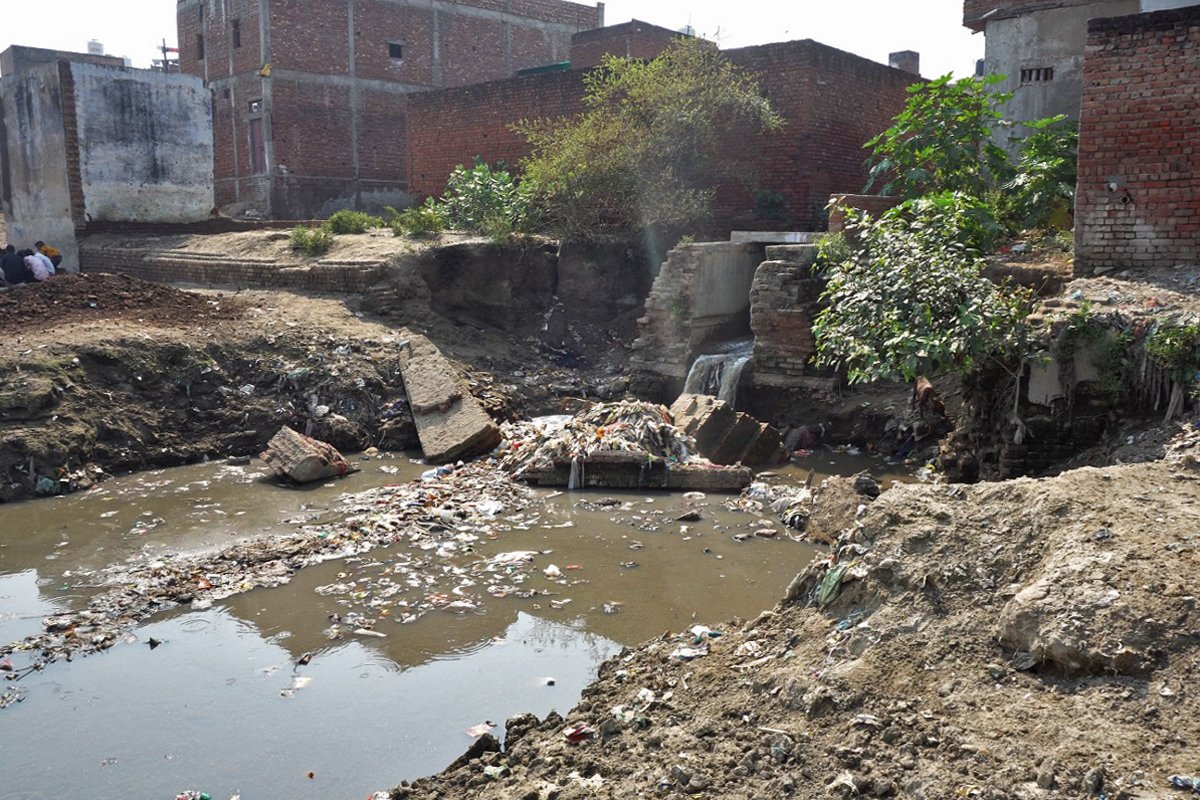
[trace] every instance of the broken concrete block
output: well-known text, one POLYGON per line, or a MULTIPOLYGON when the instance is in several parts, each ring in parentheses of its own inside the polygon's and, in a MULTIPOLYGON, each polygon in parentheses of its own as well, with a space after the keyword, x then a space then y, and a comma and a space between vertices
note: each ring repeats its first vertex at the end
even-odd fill
POLYGON ((696 441, 700 454, 717 464, 767 465, 781 463, 787 456, 778 430, 743 413, 734 411, 726 402, 709 395, 683 394, 677 398, 671 409, 675 424, 696 441))
POLYGON ((404 331, 405 340, 401 345, 400 362, 401 375, 425 459, 433 465, 474 457, 490 451, 501 441, 501 431, 466 388, 460 374, 426 337, 404 331))
POLYGON ((344 475, 351 471, 350 463, 331 445, 303 435, 287 427, 283 427, 269 442, 266 450, 259 455, 279 477, 298 483, 306 483, 344 475))

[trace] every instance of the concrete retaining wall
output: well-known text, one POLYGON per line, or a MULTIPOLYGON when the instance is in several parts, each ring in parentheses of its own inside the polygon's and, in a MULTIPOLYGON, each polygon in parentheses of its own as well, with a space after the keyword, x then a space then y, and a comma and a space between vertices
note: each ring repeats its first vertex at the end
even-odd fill
POLYGON ((52 62, 0 80, 0 191, 8 241, 18 249, 32 248, 36 240, 45 240, 63 251, 65 268, 77 271, 79 262, 74 240, 75 224, 72 217, 72 204, 68 173, 67 136, 63 114, 63 98, 58 65, 52 62))
POLYGON ((638 320, 639 337, 634 346, 636 351, 633 361, 638 369, 676 378, 685 377, 698 348, 705 343, 749 334, 750 291, 756 269, 763 259, 764 249, 759 245, 717 242, 684 245, 671 250, 646 300, 644 316, 638 320))

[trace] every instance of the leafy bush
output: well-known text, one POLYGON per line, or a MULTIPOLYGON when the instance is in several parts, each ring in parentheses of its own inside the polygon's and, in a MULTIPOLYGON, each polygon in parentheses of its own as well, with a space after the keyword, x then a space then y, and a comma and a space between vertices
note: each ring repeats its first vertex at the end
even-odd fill
POLYGON ((527 120, 516 127, 532 144, 532 155, 523 162, 525 178, 535 182, 552 231, 566 238, 588 238, 607 233, 627 233, 648 228, 666 232, 692 229, 708 216, 714 186, 729 176, 751 177, 745 163, 729 157, 722 144, 732 140, 742 142, 741 154, 754 151, 747 138, 758 132, 776 130, 784 124, 749 74, 736 67, 707 42, 681 38, 650 62, 608 56, 599 68, 584 74, 586 112, 568 120, 527 120))
POLYGON ((472 167, 457 166, 449 178, 440 211, 447 224, 456 229, 484 233, 493 238, 504 238, 515 233, 528 232, 533 229, 536 220, 535 183, 528 180, 519 183, 502 167, 491 167, 477 156, 472 167))
POLYGON ((396 236, 426 237, 435 235, 446 229, 446 221, 442 209, 434 198, 427 198, 422 205, 412 207, 402 212, 397 212, 394 208, 386 207, 388 225, 396 236))
POLYGON ((851 257, 852 253, 850 246, 843 232, 821 234, 815 238, 816 256, 815 267, 821 268, 840 263, 851 257))
POLYGON ((1190 384, 1194 379, 1197 368, 1200 364, 1196 354, 1200 329, 1197 325, 1164 324, 1157 327, 1145 340, 1145 349, 1148 357, 1157 366, 1170 372, 1173 379, 1184 385, 1190 384))
POLYGON ((921 202, 893 210, 876 221, 863 212, 848 211, 847 224, 855 245, 849 258, 830 266, 824 299, 826 306, 814 320, 818 364, 845 370, 851 383, 893 378, 912 380, 921 374, 951 370, 966 374, 990 357, 1004 363, 1023 357, 1027 348, 1024 332, 1029 293, 991 282, 982 275, 983 260, 969 243, 977 234, 968 230, 973 223, 963 207, 934 202, 921 202))
POLYGON ((905 109, 894 119, 892 126, 865 144, 873 152, 868 159, 869 179, 864 192, 878 185, 880 194, 914 198, 933 192, 956 191, 982 198, 993 187, 1005 181, 1012 171, 1008 156, 992 139, 993 128, 1005 124, 999 108, 1013 96, 989 88, 1004 79, 1002 75, 954 80, 948 75, 935 80, 911 86, 905 109))
POLYGON ((384 227, 384 222, 381 218, 359 211, 344 209, 333 214, 324 222, 324 227, 333 234, 360 234, 371 228, 379 228, 384 227))
POLYGON ((292 230, 289 243, 294 251, 301 252, 311 256, 315 256, 327 253, 334 243, 334 237, 332 232, 324 228, 315 228, 297 227, 292 230))
POLYGON ((1016 176, 1004 185, 1004 215, 1014 227, 1024 230, 1068 227, 1076 191, 1078 130, 1076 123, 1059 114, 1059 116, 1023 123, 1034 132, 1022 141, 1016 176))
POLYGON ((887 212, 884 216, 900 222, 905 221, 917 229, 929 224, 944 225, 942 233, 977 254, 985 254, 994 251, 997 242, 1004 233, 1004 228, 996 219, 992 205, 981 199, 959 192, 943 192, 905 201, 887 212))

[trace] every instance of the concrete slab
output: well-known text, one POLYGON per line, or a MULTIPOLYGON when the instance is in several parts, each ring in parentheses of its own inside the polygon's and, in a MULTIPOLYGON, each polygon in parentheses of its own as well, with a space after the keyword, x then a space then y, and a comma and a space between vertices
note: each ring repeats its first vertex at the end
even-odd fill
POLYGON ((474 457, 490 451, 501 441, 501 431, 466 388, 461 375, 426 337, 405 331, 399 358, 402 378, 425 459, 433 465, 474 457))
POLYGON ((259 455, 279 477, 298 483, 306 483, 346 475, 353 470, 344 457, 332 445, 306 436, 284 426, 269 442, 266 450, 259 455))
MULTIPOLYGON (((638 489, 664 489, 729 493, 737 493, 750 484, 754 474, 748 467, 670 463, 658 457, 647 458, 644 453, 624 451, 601 451, 591 455, 583 466, 580 476, 581 488, 638 489)), ((568 487, 571 469, 571 460, 557 459, 546 469, 527 471, 520 476, 522 480, 532 485, 568 487)))
POLYGON ((778 430, 743 413, 734 411, 727 403, 710 395, 684 394, 678 397, 671 407, 671 413, 676 425, 696 440, 700 454, 717 464, 771 465, 781 463, 787 456, 778 430))
POLYGON ((770 231, 732 231, 730 235, 730 241, 736 243, 775 244, 811 244, 819 234, 819 232, 792 232, 770 231))

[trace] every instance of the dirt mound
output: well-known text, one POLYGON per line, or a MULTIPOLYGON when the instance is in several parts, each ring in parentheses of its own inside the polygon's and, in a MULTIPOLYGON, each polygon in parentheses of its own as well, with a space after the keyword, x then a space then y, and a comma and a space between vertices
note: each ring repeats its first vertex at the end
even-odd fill
POLYGON ((235 299, 219 295, 202 295, 144 281, 127 275, 100 273, 61 275, 44 282, 18 285, 0 293, 0 317, 10 332, 68 322, 125 319, 162 327, 193 326, 241 317, 244 305, 235 299))
POLYGON ((504 751, 477 754, 436 777, 392 790, 391 798, 471 797, 496 800, 643 797, 867 797, 1025 799, 1066 797, 1161 798, 1177 796, 1168 778, 1196 770, 1200 614, 1189 578, 1199 566, 1200 430, 1187 426, 1186 449, 1159 463, 1079 470, 1053 478, 974 486, 900 485, 846 518, 830 559, 815 564, 789 588, 790 600, 748 624, 701 626, 648 643, 605 664, 575 710, 543 721, 515 720, 504 751))

